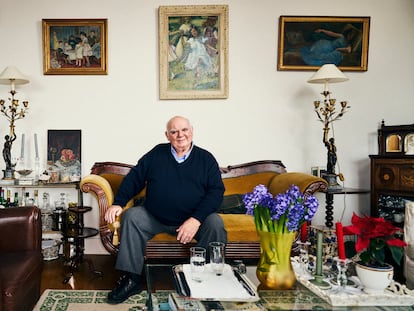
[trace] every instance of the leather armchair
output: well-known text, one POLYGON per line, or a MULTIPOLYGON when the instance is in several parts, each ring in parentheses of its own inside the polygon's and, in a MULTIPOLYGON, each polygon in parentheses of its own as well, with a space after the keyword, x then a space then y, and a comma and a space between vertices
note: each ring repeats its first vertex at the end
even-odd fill
POLYGON ((41 275, 43 267, 43 259, 41 245, 42 238, 41 219, 41 211, 36 207, 20 207, 14 208, 0 209, 0 297, 0 310, 10 311, 19 310, 32 310, 40 296, 41 275))

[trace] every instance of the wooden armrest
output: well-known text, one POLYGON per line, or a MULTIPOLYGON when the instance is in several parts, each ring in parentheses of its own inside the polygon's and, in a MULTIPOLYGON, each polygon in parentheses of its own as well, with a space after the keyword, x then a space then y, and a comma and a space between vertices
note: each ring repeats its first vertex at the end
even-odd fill
MULTIPOLYGON (((115 254, 118 252, 119 235, 120 219, 113 224, 108 224, 104 218, 106 212, 112 204, 114 200, 114 193, 110 184, 107 179, 95 174, 90 174, 81 179, 80 186, 81 190, 86 193, 92 193, 97 198, 99 210, 99 229, 102 242, 104 246, 110 253, 115 254)), ((132 198, 124 208, 124 210, 132 206, 134 201, 132 198)))
POLYGON ((327 186, 327 182, 323 179, 309 174, 297 172, 290 172, 282 174, 276 175, 272 180, 269 185, 269 191, 274 195, 285 192, 293 184, 298 186, 301 192, 307 195, 313 194, 318 191, 322 191, 326 190, 327 186))

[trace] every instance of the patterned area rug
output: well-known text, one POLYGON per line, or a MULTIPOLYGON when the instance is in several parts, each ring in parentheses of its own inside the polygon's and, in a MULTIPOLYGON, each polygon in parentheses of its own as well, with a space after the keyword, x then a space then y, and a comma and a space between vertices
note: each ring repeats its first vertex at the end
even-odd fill
MULTIPOLYGON (((108 291, 100 290, 49 290, 44 292, 34 309, 36 311, 133 311, 144 310, 145 305, 147 298, 147 293, 144 291, 137 295, 132 296, 122 304, 116 305, 110 305, 106 303, 106 299, 108 291)), ((325 301, 308 290, 302 284, 298 284, 292 290, 261 290, 259 293, 261 298, 258 305, 261 307, 249 305, 242 307, 235 307, 232 305, 229 310, 226 305, 225 310, 237 311, 246 310, 254 311, 261 310, 273 311, 288 310, 316 310, 320 311, 325 310, 339 310, 343 311, 347 310, 370 311, 404 311, 409 310, 414 311, 414 306, 410 307, 401 306, 379 307, 372 306, 368 307, 332 307, 325 301)), ((169 310, 167 300, 171 291, 158 291, 152 295, 153 299, 154 310, 169 310)), ((205 307, 198 309, 203 311, 212 309, 205 307)), ((189 309, 194 311, 194 308, 189 309)))
MULTIPOLYGON (((135 311, 142 310, 146 303, 147 297, 146 290, 140 293, 131 297, 123 303, 118 305, 111 305, 106 302, 108 291, 104 290, 54 290, 48 289, 42 295, 34 309, 36 311, 115 311, 135 311)), ((259 305, 263 306, 259 310, 331 310, 331 307, 322 299, 298 284, 295 289, 283 291, 260 291, 261 299, 259 305)), ((160 310, 168 310, 168 296, 172 291, 158 291, 152 295, 154 308, 160 310)), ((257 310, 257 308, 237 308, 237 310, 257 310)), ((232 307, 231 310, 236 310, 232 307)))
MULTIPOLYGON (((134 311, 141 310, 145 305, 147 296, 146 290, 137 295, 132 296, 122 304, 115 305, 111 305, 106 302, 108 291, 102 290, 92 291, 94 290, 53 290, 49 289, 44 291, 34 309, 36 311, 111 311, 115 310, 120 311, 134 311)), ((171 291, 157 291, 156 296, 158 303, 164 303, 168 301, 168 295, 171 291)))

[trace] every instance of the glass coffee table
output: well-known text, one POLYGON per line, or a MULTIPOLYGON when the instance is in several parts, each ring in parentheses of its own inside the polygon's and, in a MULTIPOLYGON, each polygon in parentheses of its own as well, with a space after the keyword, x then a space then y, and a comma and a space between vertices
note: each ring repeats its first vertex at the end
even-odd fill
MULTIPOLYGON (((366 311, 371 310, 392 311, 396 310, 401 311, 409 310, 414 311, 414 306, 383 306, 379 307, 373 306, 362 306, 358 307, 354 306, 344 306, 336 307, 331 305, 302 284, 297 281, 293 289, 287 290, 261 290, 257 279, 255 275, 256 266, 247 266, 247 276, 252 283, 258 287, 258 292, 260 299, 257 305, 262 308, 261 310, 322 310, 345 311, 366 311)), ((177 290, 174 279, 173 270, 174 264, 155 264, 147 263, 146 268, 147 296, 147 309, 151 311, 156 310, 165 311, 169 310, 168 299, 169 294, 173 293, 177 290)), ((227 310, 218 308, 218 310, 227 310)), ((260 310, 259 308, 254 310, 260 310)))

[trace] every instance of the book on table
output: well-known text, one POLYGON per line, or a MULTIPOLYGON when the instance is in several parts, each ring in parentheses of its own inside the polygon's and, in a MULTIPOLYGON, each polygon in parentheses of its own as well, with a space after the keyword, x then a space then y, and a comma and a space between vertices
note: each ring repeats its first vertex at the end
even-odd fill
POLYGON ((266 310, 258 301, 254 302, 236 302, 228 301, 206 300, 202 300, 196 299, 189 297, 181 296, 176 293, 169 294, 168 303, 171 311, 205 311, 212 310, 241 311, 245 310, 256 311, 261 311, 266 310))

